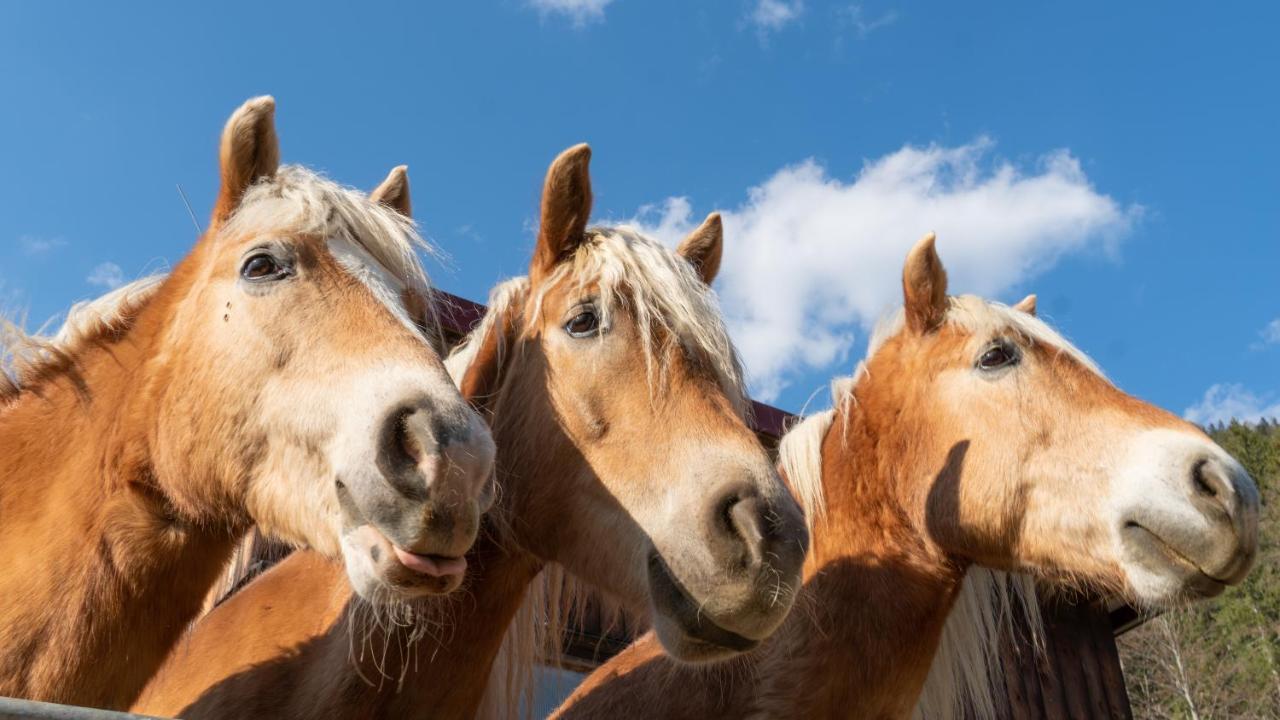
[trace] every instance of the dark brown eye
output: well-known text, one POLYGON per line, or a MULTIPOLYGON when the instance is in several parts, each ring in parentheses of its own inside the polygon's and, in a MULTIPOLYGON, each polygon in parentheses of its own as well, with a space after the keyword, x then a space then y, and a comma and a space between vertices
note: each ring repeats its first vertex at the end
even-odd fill
POLYGON ((258 253, 248 258, 244 263, 241 270, 241 275, 245 280, 254 281, 267 281, 280 279, 288 275, 287 269, 269 253, 258 253))
POLYGON ((977 362, 977 367, 982 370, 991 371, 1010 366, 1016 365, 1020 360, 1020 354, 1016 346, 1006 340, 999 340, 983 351, 977 362))
POLYGON ((565 325, 565 331, 571 336, 577 338, 583 338, 593 336, 597 334, 599 330, 599 319, 595 309, 588 309, 581 312, 568 321, 565 325))

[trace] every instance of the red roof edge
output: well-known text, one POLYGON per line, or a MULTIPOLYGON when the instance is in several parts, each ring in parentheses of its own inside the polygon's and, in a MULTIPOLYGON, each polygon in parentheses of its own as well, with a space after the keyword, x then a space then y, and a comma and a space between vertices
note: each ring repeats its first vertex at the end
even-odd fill
POLYGON ((480 322, 486 312, 485 306, 441 290, 433 290, 436 308, 440 321, 445 329, 460 335, 465 335, 480 322))
MULTIPOLYGON (((486 311, 485 306, 441 290, 434 290, 438 315, 442 324, 447 330, 460 335, 465 335, 480 322, 486 311)), ((796 416, 778 408, 753 400, 751 424, 754 430, 780 439, 796 416)))

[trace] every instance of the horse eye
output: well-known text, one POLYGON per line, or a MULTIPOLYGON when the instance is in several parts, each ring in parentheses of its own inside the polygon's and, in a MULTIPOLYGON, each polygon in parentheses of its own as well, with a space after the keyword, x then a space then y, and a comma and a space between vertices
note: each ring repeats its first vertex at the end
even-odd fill
POLYGON ((1006 341, 999 341, 984 351, 978 360, 977 365, 979 369, 990 371, 1017 364, 1020 360, 1020 356, 1016 348, 1006 341))
POLYGON ((587 310, 580 313, 568 321, 564 327, 567 333, 571 336, 577 338, 582 338, 591 336, 597 334, 599 327, 599 320, 595 310, 587 310))
POLYGON ((271 255, 266 253, 259 253, 247 258, 241 270, 241 276, 245 279, 251 281, 263 281, 283 278, 288 274, 286 269, 271 255))

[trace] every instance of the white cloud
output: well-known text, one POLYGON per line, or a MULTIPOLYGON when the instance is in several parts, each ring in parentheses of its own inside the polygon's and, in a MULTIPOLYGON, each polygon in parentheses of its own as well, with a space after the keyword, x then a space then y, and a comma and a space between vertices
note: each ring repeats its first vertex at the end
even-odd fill
POLYGON ((614 0, 528 0, 528 4, 536 9, 544 17, 551 15, 561 15, 570 18, 575 26, 581 27, 592 21, 604 21, 604 9, 614 0))
POLYGON ((67 244, 64 240, 57 238, 43 238, 25 235, 19 238, 19 244, 24 255, 31 257, 44 255, 67 244))
POLYGON ((117 288, 124 284, 124 278, 122 268, 117 264, 110 262, 103 262, 92 269, 85 281, 92 285, 96 285, 111 289, 117 288))
POLYGON ((779 30, 783 27, 799 19, 804 11, 804 0, 757 0, 748 17, 748 21, 755 26, 762 36, 779 30))
MULTIPOLYGON (((765 401, 773 399, 799 375, 809 371, 848 372, 848 354, 859 331, 867 331, 884 311, 901 302, 900 272, 907 250, 927 231, 938 231, 938 249, 949 272, 952 290, 996 297, 1049 269, 1063 254, 1090 248, 1111 249, 1141 213, 1137 206, 1125 207, 1093 189, 1075 157, 1063 149, 1045 154, 1031 171, 990 159, 991 141, 983 139, 958 147, 907 147, 867 163, 851 181, 830 176, 821 164, 810 159, 782 169, 748 193, 742 205, 723 212, 727 246, 718 285, 726 315, 751 377, 753 393, 765 401)), ((645 206, 631 222, 672 245, 699 222, 687 198, 672 198, 657 206, 645 206)))
POLYGON ((897 13, 893 11, 888 11, 873 18, 867 14, 863 5, 854 3, 838 12, 839 21, 844 24, 853 27, 859 37, 865 37, 874 31, 890 25, 897 20, 897 13))
POLYGON ((1280 399, 1270 395, 1257 396, 1239 384, 1215 384, 1208 389, 1200 403, 1186 409, 1184 416, 1187 420, 1202 425, 1221 422, 1228 422, 1233 419, 1245 422, 1256 422, 1264 418, 1280 418, 1280 399))
POLYGON ((1277 318, 1264 327, 1260 334, 1264 344, 1280 344, 1280 318, 1277 318))

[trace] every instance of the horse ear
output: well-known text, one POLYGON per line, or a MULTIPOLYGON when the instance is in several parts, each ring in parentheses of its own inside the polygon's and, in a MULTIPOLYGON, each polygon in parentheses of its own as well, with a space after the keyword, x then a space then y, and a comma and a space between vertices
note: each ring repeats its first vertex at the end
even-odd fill
POLYGON ((394 210, 405 217, 412 217, 409 182, 407 172, 407 166, 401 165, 392 169, 386 179, 370 193, 370 200, 376 203, 380 203, 394 210))
POLYGON ((710 285, 718 274, 722 258, 723 244, 723 228, 720 214, 713 211, 700 226, 689 234, 678 246, 677 253, 691 263, 705 284, 710 285))
POLYGON ((545 179, 541 203, 540 229, 530 268, 530 279, 535 285, 564 258, 582 243, 592 206, 592 195, 589 171, 591 151, 587 144, 579 144, 561 153, 552 163, 545 179))
POLYGON ((274 122, 275 101, 271 96, 262 96, 247 101, 232 114, 223 131, 220 150, 221 185, 211 221, 211 230, 225 222, 236 209, 248 187, 261 178, 274 176, 279 165, 279 147, 274 122))
POLYGON ((1037 297, 1034 293, 1027 296, 1012 307, 1015 310, 1023 312, 1032 316, 1036 316, 1037 310, 1037 297))
POLYGON ((947 280, 945 271, 935 249, 936 236, 931 231, 911 249, 906 260, 903 277, 904 305, 907 323, 912 330, 921 334, 934 330, 943 322, 947 309, 947 280))

